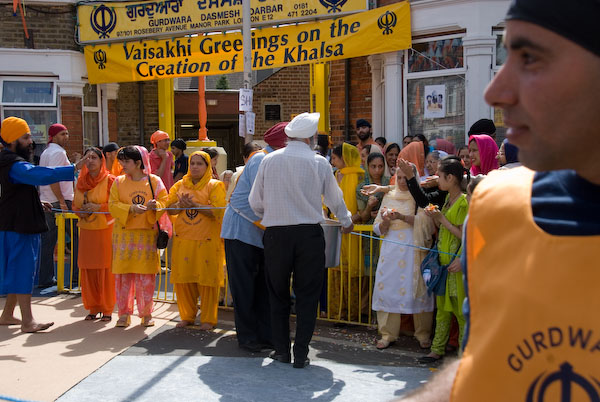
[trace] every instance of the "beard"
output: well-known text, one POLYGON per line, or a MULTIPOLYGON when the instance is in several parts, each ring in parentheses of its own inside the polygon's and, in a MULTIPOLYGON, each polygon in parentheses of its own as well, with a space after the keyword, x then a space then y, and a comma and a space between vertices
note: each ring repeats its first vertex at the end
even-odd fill
POLYGON ((317 144, 317 137, 315 136, 311 137, 310 136, 309 143, 310 149, 315 150, 316 150, 317 144))
POLYGON ((362 141, 364 141, 368 139, 371 135, 371 133, 369 132, 365 133, 361 133, 357 134, 358 138, 362 141))
POLYGON ((16 148, 16 154, 24 159, 30 163, 33 159, 33 146, 31 145, 27 146, 23 146, 18 142, 17 141, 16 148))

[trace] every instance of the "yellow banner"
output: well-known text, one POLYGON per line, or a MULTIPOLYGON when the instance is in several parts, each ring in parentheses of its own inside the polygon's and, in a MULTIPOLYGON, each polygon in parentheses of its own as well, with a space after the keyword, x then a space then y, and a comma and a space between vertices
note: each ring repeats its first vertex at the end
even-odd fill
MULTIPOLYGON (((336 19, 252 31, 252 70, 283 67, 370 55, 410 48, 411 40, 409 2, 404 2, 336 19)), ((190 76, 225 74, 243 71, 243 49, 241 32, 223 34, 212 34, 163 40, 146 40, 119 44, 86 46, 84 50, 89 82, 94 83, 138 81, 190 76)))
MULTIPOLYGON (((242 23, 242 0, 157 0, 155 1, 119 2, 86 2, 78 4, 79 39, 81 43, 120 41, 160 36, 180 36, 184 34, 240 28, 242 23)), ((251 22, 253 26, 266 25, 272 26, 279 23, 312 20, 368 10, 367 0, 251 0, 251 22)))

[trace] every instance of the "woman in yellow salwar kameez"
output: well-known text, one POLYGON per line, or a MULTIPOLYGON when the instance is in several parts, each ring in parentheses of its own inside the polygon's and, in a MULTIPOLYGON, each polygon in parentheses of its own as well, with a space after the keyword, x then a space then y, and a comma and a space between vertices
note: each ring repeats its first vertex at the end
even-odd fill
POLYGON ((189 165, 187 174, 171 188, 165 206, 169 208, 181 208, 181 211, 168 210, 174 222, 174 234, 171 279, 175 289, 181 321, 177 326, 182 327, 194 324, 198 310, 198 297, 200 297, 201 308, 200 316, 201 330, 211 330, 217 323, 219 289, 223 286, 224 278, 223 264, 224 252, 220 235, 224 209, 209 209, 210 207, 221 208, 226 207, 226 190, 223 182, 212 178, 211 159, 207 152, 196 151, 189 158, 189 165))
MULTIPOLYGON (((358 321, 360 317, 360 306, 359 301, 360 289, 359 278, 365 273, 361 261, 362 255, 358 236, 345 233, 342 237, 340 268, 332 268, 328 289, 329 298, 329 317, 336 320, 343 320, 358 321), (348 297, 350 297, 350 302, 348 305, 348 297)), ((364 179, 364 170, 360 167, 361 161, 360 153, 356 147, 350 144, 344 143, 333 149, 331 159, 332 164, 338 169, 335 176, 342 191, 346 207, 352 214, 353 223, 360 222, 356 194, 357 185, 364 179)))
POLYGON ((134 295, 137 302, 138 314, 142 319, 142 326, 154 326, 152 317, 155 277, 160 267, 159 253, 156 246, 157 234, 157 222, 161 214, 155 211, 160 202, 166 202, 168 194, 164 185, 159 177, 149 173, 149 160, 147 150, 139 146, 129 146, 120 150, 117 157, 123 168, 123 175, 116 178, 110 192, 109 203, 109 211, 115 219, 113 230, 113 254, 112 269, 115 276, 115 285, 119 319, 116 326, 127 327, 130 323, 130 317, 133 312, 134 295))

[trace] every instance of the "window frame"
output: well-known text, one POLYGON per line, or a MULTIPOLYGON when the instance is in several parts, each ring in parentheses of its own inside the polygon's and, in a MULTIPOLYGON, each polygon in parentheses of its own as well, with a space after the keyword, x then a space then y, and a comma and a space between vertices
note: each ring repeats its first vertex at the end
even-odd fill
POLYGON ((43 77, 7 76, 0 76, 0 106, 13 106, 36 107, 58 107, 57 102, 57 92, 58 82, 55 78, 43 77), (34 103, 12 102, 3 102, 4 88, 4 82, 48 82, 52 83, 52 103, 34 103))
MULTIPOLYGON (((98 125, 97 140, 98 146, 104 146, 103 126, 102 103, 102 87, 98 84, 93 84, 85 83, 85 85, 96 86, 96 106, 85 106, 85 92, 84 93, 82 99, 82 125, 84 130, 83 135, 82 141, 85 142, 86 138, 85 134, 85 123, 86 125, 85 117, 86 113, 97 113, 98 117, 98 125)), ((87 144, 83 143, 84 148, 87 148, 87 144)), ((86 89, 84 85, 83 92, 86 89)))
MULTIPOLYGON (((403 135, 408 135, 408 81, 411 80, 427 78, 434 78, 448 76, 462 76, 462 78, 466 80, 467 69, 466 64, 466 59, 463 46, 463 67, 459 68, 445 69, 417 72, 409 72, 408 69, 409 53, 412 49, 408 49, 404 52, 403 59, 403 81, 402 85, 403 97, 403 135)), ((455 34, 442 34, 419 39, 414 39, 412 44, 432 42, 449 39, 461 38, 463 41, 466 36, 466 33, 457 33, 455 34)), ((465 112, 465 124, 466 126, 466 109, 465 112)), ((467 129, 465 125, 465 134, 467 129)))

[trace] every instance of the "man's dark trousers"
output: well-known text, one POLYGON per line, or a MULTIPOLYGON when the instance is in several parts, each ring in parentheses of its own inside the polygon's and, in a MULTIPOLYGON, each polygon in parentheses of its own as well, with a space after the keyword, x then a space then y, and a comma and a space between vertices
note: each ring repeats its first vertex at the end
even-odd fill
POLYGON ((270 300, 273 337, 276 353, 290 355, 290 340, 289 321, 291 301, 290 296, 290 279, 293 273, 293 289, 296 296, 296 331, 294 347, 294 353, 295 361, 303 361, 307 356, 316 321, 318 303, 323 281, 323 276, 325 268, 325 241, 322 228, 319 224, 267 227, 263 240, 265 248, 265 263, 270 300))
POLYGON ((269 296, 266 283, 264 263, 264 250, 238 240, 224 239, 229 286, 234 304, 234 315, 238 344, 242 346, 256 344, 268 345, 272 344, 271 337, 271 323, 269 303, 269 296))

